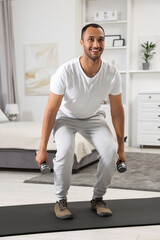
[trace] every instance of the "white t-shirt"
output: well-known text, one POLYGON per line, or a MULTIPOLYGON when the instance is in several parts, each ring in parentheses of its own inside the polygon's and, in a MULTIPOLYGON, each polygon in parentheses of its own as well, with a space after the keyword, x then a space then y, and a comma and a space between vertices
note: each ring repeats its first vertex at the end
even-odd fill
POLYGON ((59 110, 69 117, 74 118, 87 118, 93 116, 99 110, 102 100, 106 99, 109 94, 116 95, 120 94, 122 92, 121 85, 121 77, 119 72, 116 67, 106 62, 102 61, 101 66, 98 72, 94 77, 90 78, 85 74, 82 68, 78 57, 66 63, 59 67, 55 74, 52 76, 50 84, 50 91, 58 95, 64 95, 61 105, 59 110))

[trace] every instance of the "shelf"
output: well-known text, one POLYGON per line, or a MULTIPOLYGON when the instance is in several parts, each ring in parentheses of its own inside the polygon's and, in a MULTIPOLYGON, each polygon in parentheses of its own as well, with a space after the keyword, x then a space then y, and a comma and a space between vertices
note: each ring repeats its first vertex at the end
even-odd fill
POLYGON ((120 47, 116 47, 112 46, 114 47, 106 47, 103 49, 108 50, 114 50, 123 49, 127 49, 127 47, 125 46, 120 47))
POLYGON ((109 24, 126 24, 127 22, 127 20, 119 20, 117 21, 94 21, 86 22, 86 25, 92 23, 96 23, 101 25, 104 24, 102 25, 109 24))
POLYGON ((160 70, 131 70, 128 72, 133 73, 160 73, 160 70))

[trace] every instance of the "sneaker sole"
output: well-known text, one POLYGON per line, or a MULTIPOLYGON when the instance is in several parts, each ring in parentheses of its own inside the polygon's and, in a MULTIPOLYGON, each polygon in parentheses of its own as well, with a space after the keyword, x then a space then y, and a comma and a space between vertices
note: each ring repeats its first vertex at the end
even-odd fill
POLYGON ((107 217, 112 216, 112 213, 103 213, 103 212, 99 214, 97 213, 98 216, 103 217, 107 217))
POLYGON ((72 219, 74 217, 71 215, 66 215, 61 217, 55 216, 59 219, 64 219, 62 220, 68 219, 72 219))
POLYGON ((90 209, 94 211, 95 211, 98 216, 103 217, 107 217, 112 216, 112 213, 109 213, 103 212, 99 214, 98 214, 96 209, 92 208, 90 209))

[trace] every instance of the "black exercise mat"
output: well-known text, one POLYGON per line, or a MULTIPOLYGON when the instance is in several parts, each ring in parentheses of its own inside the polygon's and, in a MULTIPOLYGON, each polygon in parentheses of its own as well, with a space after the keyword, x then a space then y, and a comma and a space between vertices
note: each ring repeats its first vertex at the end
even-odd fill
POLYGON ((4 236, 26 234, 44 233, 49 232, 66 231, 81 230, 92 229, 107 228, 124 227, 137 226, 152 225, 156 225, 160 224, 160 198, 147 198, 143 199, 135 199, 113 200, 108 200, 107 205, 113 210, 113 215, 109 217, 101 217, 97 216, 95 212, 90 210, 90 201, 80 202, 73 202, 67 203, 75 218, 68 220, 61 220, 56 218, 53 211, 53 204, 40 204, 28 205, 14 206, 0 207, 0 236, 4 236))

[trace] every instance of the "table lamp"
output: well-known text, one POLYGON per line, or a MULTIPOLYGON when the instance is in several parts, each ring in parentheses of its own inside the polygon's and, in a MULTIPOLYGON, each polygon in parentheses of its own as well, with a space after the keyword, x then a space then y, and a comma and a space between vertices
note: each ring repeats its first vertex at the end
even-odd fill
POLYGON ((6 107, 5 112, 8 117, 10 121, 17 121, 18 117, 17 119, 17 114, 18 116, 19 112, 18 104, 7 104, 6 107))

